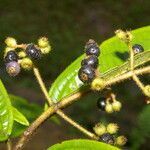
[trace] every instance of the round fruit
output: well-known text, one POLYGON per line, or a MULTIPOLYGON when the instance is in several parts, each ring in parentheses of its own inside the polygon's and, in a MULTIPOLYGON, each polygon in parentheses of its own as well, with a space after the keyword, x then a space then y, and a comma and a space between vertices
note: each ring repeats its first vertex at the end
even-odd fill
POLYGON ((97 102, 97 106, 100 110, 105 111, 106 103, 105 97, 102 97, 98 99, 97 102))
POLYGON ((17 44, 17 43, 16 39, 11 37, 7 37, 5 41, 5 42, 7 46, 12 48, 16 48, 17 44))
POLYGON ((48 54, 51 50, 51 46, 49 44, 49 46, 42 48, 41 49, 41 53, 44 54, 48 54))
POLYGON ((26 54, 31 58, 36 59, 40 59, 41 57, 41 52, 39 48, 38 50, 37 46, 36 48, 34 44, 29 44, 26 48, 26 54))
POLYGON ((114 144, 114 138, 111 134, 107 133, 106 133, 104 134, 100 137, 100 139, 101 141, 109 144, 114 144))
POLYGON ((12 50, 10 51, 8 51, 4 59, 5 63, 10 63, 8 62, 16 61, 17 62, 18 60, 18 56, 16 52, 12 50))
POLYGON ((113 110, 116 111, 120 111, 120 110, 122 106, 121 102, 117 101, 116 101, 112 103, 113 110))
POLYGON ((45 48, 45 47, 49 46, 49 42, 47 38, 46 37, 42 37, 38 39, 38 44, 40 48, 45 48))
POLYGON ((134 44, 132 48, 134 53, 135 54, 145 51, 144 50, 143 46, 139 45, 141 44, 135 44, 135 46, 134 44))
POLYGON ((116 143, 116 144, 120 146, 124 146, 126 144, 127 140, 128 139, 124 136, 119 136, 118 138, 117 136, 116 143))
POLYGON ((148 97, 150 97, 150 85, 146 85, 144 88, 144 94, 148 97))
POLYGON ((33 66, 33 63, 31 59, 29 58, 23 58, 22 60, 21 58, 20 64, 22 68, 26 70, 30 70, 33 66))
POLYGON ((19 74, 20 70, 20 66, 18 62, 14 61, 11 62, 7 63, 6 64, 6 69, 7 73, 11 76, 15 76, 19 74))
POLYGON ((102 134, 106 133, 106 128, 104 124, 100 123, 99 123, 95 125, 93 129, 95 133, 99 136, 104 135, 102 134))
POLYGON ((97 46, 97 44, 93 39, 89 39, 85 46, 85 49, 87 49, 92 46, 97 46))
POLYGON ((119 128, 117 124, 115 123, 109 123, 107 126, 107 132, 111 134, 115 134, 118 130, 119 128))
POLYGON ((93 90, 100 91, 104 89, 106 85, 105 84, 105 80, 101 79, 103 78, 97 77, 92 81, 91 86, 92 91, 93 90))
POLYGON ((97 68, 98 64, 98 58, 97 57, 93 55, 94 56, 91 56, 83 60, 82 59, 81 65, 83 66, 87 65, 93 67, 93 68, 97 68))
POLYGON ((108 113, 113 113, 113 109, 112 104, 108 104, 110 103, 106 104, 105 111, 108 113))
POLYGON ((95 72, 93 68, 89 66, 85 65, 87 66, 82 66, 79 71, 78 74, 79 79, 83 82, 86 83, 90 83, 95 77, 95 72))
POLYGON ((86 55, 89 55, 87 56, 92 55, 99 56, 100 54, 100 50, 98 46, 94 45, 90 46, 86 49, 86 55))

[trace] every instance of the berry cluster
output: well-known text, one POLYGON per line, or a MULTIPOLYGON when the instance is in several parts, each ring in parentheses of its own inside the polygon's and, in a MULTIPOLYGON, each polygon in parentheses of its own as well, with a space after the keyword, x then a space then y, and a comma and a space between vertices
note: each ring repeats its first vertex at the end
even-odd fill
POLYGON ((96 76, 96 74, 95 70, 97 69, 99 61, 98 62, 98 57, 100 54, 100 50, 97 44, 94 40, 90 39, 87 43, 85 47, 86 58, 81 61, 81 68, 79 69, 78 76, 81 81, 85 83, 91 83, 96 76))
POLYGON ((5 42, 7 45, 8 46, 6 50, 8 52, 6 52, 4 57, 4 61, 6 65, 6 70, 9 74, 11 76, 16 76, 20 71, 20 66, 18 62, 19 57, 18 56, 18 55, 15 51, 15 49, 17 45, 17 43, 15 39, 10 37, 6 39, 5 42))
POLYGON ((38 45, 32 44, 22 44, 18 45, 16 39, 12 38, 13 37, 10 37, 6 38, 5 42, 7 46, 5 50, 4 57, 4 61, 6 65, 6 70, 10 76, 15 76, 19 74, 21 68, 28 70, 32 68, 33 67, 33 63, 32 61, 40 59, 42 56, 42 54, 47 54, 49 53, 51 49, 48 39, 45 37, 43 37, 39 38, 38 43, 38 45))
POLYGON ((120 110, 122 106, 121 102, 118 101, 114 98, 116 97, 111 97, 111 96, 107 98, 103 97, 100 97, 97 101, 97 107, 102 111, 106 111, 108 113, 113 113, 115 110, 116 112, 120 111, 120 110))
POLYGON ((116 133, 117 133, 119 128, 117 124, 113 123, 109 123, 107 126, 101 123, 98 123, 98 125, 97 123, 93 129, 96 134, 100 137, 100 141, 113 145, 115 145, 122 146, 126 144, 127 140, 125 136, 118 136, 117 138, 116 133))

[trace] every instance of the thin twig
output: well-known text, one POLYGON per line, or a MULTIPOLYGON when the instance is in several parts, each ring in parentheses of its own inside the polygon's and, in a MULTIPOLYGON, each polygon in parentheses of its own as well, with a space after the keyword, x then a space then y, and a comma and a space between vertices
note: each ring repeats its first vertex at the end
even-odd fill
POLYGON ((128 43, 128 47, 130 51, 130 68, 132 72, 134 69, 134 55, 131 43, 128 43))
POLYGON ((7 150, 11 150, 12 148, 12 144, 9 138, 7 141, 7 150))
POLYGON ((46 88, 41 76, 39 71, 37 67, 33 67, 33 71, 36 78, 38 82, 43 93, 45 97, 48 102, 49 105, 51 106, 53 103, 49 96, 46 88))
POLYGON ((134 55, 131 43, 128 44, 128 45, 130 52, 130 68, 132 72, 133 70, 132 78, 138 86, 142 91, 144 94, 144 85, 143 84, 134 72, 134 55))
POLYGON ((56 104, 51 106, 36 119, 28 128, 23 134, 21 138, 19 140, 14 148, 14 150, 21 150, 23 147, 29 140, 31 136, 38 127, 47 119, 51 116, 56 113, 57 110, 65 107, 76 101, 76 100, 86 94, 88 92, 81 92, 83 93, 77 92, 79 93, 76 93, 66 98, 62 99, 62 101, 60 101, 60 102, 56 104))
POLYGON ((146 67, 140 69, 134 70, 134 74, 133 71, 130 71, 121 75, 111 79, 107 81, 106 81, 105 85, 108 86, 112 85, 116 83, 118 83, 127 79, 131 78, 133 75, 133 74, 140 75, 147 73, 150 73, 150 66, 146 67))
MULTIPOLYGON (((25 144, 30 138, 31 136, 38 127, 48 118, 54 114, 55 114, 58 109, 60 109, 64 108, 68 106, 74 102, 88 92, 90 91, 85 91, 83 92, 78 92, 70 96, 63 99, 58 103, 50 107, 37 118, 24 133, 14 148, 14 150, 18 150, 22 149, 25 144)), ((116 83, 117 81, 120 82, 129 78, 132 77, 133 73, 132 71, 129 72, 124 74, 108 81, 107 80, 106 85, 112 85, 116 83), (116 79, 118 78, 119 80, 116 79)), ((148 73, 150 73, 150 67, 144 67, 146 68, 139 69, 134 71, 135 74, 138 75, 148 73)))
POLYGON ((143 90, 144 92, 144 85, 143 84, 135 74, 133 72, 133 76, 132 77, 134 81, 135 81, 138 86, 142 91, 144 94, 143 90))
POLYGON ((91 132, 90 132, 80 125, 75 122, 70 118, 66 116, 63 112, 64 111, 57 110, 57 112, 56 113, 60 115, 62 117, 63 115, 63 119, 64 119, 75 127, 83 133, 89 137, 93 139, 97 140, 100 138, 94 134, 91 132))
MULTIPOLYGON (((58 109, 56 112, 56 114, 57 114, 61 117, 66 121, 79 130, 91 138, 96 139, 98 138, 94 138, 97 136, 93 134, 95 133, 92 133, 86 129, 84 128, 75 121, 66 115, 63 111, 58 109)), ((53 105, 53 102, 49 96, 48 92, 47 91, 46 87, 43 81, 40 73, 37 67, 33 67, 34 74, 39 84, 42 91, 45 96, 45 97, 49 104, 49 106, 53 105)))

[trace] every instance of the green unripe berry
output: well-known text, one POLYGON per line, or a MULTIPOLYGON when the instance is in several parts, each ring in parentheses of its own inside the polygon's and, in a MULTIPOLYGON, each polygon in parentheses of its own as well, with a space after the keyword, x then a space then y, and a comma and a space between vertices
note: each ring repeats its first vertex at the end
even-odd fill
POLYGON ((91 84, 91 88, 94 90, 99 91, 103 90, 105 87, 105 81, 103 79, 99 78, 95 78, 92 82, 91 84))
POLYGON ((105 111, 108 113, 113 113, 113 108, 111 104, 106 104, 105 111))
POLYGON ((126 43, 128 43, 132 41, 133 37, 131 33, 132 32, 126 31, 126 32, 122 30, 118 29, 120 30, 117 30, 115 31, 116 35, 118 38, 126 43))
POLYGON ((99 123, 94 126, 96 127, 93 127, 94 132, 99 136, 104 135, 102 134, 106 133, 106 127, 101 123, 99 123))
POLYGON ((107 128, 107 132, 109 132, 111 134, 115 134, 118 130, 119 129, 118 125, 114 123, 109 123, 111 124, 108 124, 107 128))
POLYGON ((144 88, 144 94, 149 97, 150 97, 150 85, 146 85, 144 88))
POLYGON ((49 44, 47 47, 41 48, 41 53, 44 54, 48 54, 51 50, 51 46, 49 44))
POLYGON ((49 43, 48 38, 44 37, 42 37, 38 39, 38 44, 40 48, 44 48, 49 46, 49 43))
POLYGON ((7 46, 12 48, 16 48, 17 44, 17 43, 16 39, 15 39, 11 37, 7 37, 5 41, 5 42, 7 46))
POLYGON ((128 139, 124 136, 120 136, 116 138, 116 144, 120 146, 124 146, 126 144, 127 140, 128 139))
POLYGON ((29 58, 23 58, 20 62, 21 67, 26 70, 30 70, 33 66, 33 63, 31 59, 29 58))
POLYGON ((26 57, 26 53, 24 51, 20 51, 18 54, 19 58, 22 58, 26 57))
POLYGON ((113 110, 116 111, 120 111, 120 110, 122 106, 121 102, 117 101, 114 101, 112 104, 113 110))
POLYGON ((126 34, 123 30, 119 29, 115 31, 116 36, 121 40, 124 40, 126 38, 126 34))
POLYGON ((9 51, 13 51, 14 50, 15 52, 14 48, 8 47, 6 47, 4 51, 4 56, 7 55, 7 54, 9 51))

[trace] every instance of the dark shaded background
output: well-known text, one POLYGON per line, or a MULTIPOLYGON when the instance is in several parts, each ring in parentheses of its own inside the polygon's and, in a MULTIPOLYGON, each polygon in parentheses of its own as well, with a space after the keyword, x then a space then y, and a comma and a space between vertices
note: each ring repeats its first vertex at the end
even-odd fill
MULTIPOLYGON (((39 64, 40 69, 48 87, 54 80, 64 69, 68 65, 79 56, 83 53, 83 48, 85 43, 89 38, 93 38, 99 43, 113 35, 115 30, 119 28, 126 29, 133 29, 148 25, 150 24, 149 13, 150 0, 124 0, 120 1, 112 0, 104 0, 106 1, 94 0, 90 1, 86 0, 82 0, 78 1, 74 0, 65 0, 61 1, 57 0, 33 0, 29 1, 15 0, 12 1, 8 0, 0 0, 0 41, 4 41, 7 36, 13 36, 20 42, 30 43, 31 42, 37 42, 38 36, 47 36, 50 40, 53 49, 50 55, 44 58, 39 64)), ((112 115, 110 118, 106 116, 110 121, 115 119, 123 127, 122 132, 129 136, 129 132, 136 123, 136 118, 139 111, 144 107, 143 97, 137 87, 132 82, 126 82, 125 84, 119 85, 113 89, 118 93, 118 97, 123 101, 124 107, 120 115, 112 115), (131 89, 126 92, 127 87, 131 89), (135 100, 139 100, 139 103, 136 103, 135 100), (126 109, 128 106, 128 113, 126 109)), ((30 101, 34 101, 43 105, 42 96, 35 80, 33 80, 33 76, 31 72, 22 72, 20 76, 16 78, 11 78, 6 74, 3 62, 2 61, 3 45, 1 45, 0 55, 1 53, 0 70, 0 75, 5 84, 9 92, 26 98, 30 101)), ((38 130, 36 135, 26 147, 27 150, 33 150, 31 149, 41 150, 55 143, 75 137, 82 137, 84 136, 72 128, 67 129, 69 124, 65 123, 60 126, 50 122, 47 122, 38 130)), ((90 128, 104 116, 96 108, 96 100, 99 95, 92 95, 86 100, 82 101, 66 110, 74 118, 87 127, 90 128), (78 112, 74 111, 78 108, 78 112)), ((140 147, 148 149, 146 142, 140 147)))

